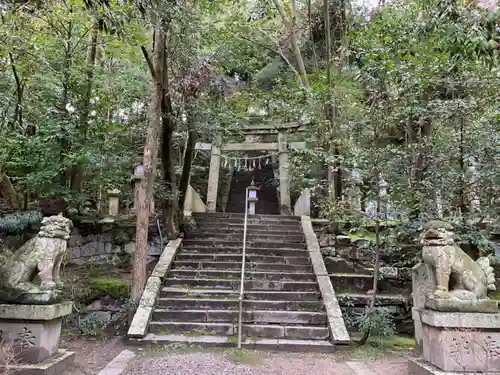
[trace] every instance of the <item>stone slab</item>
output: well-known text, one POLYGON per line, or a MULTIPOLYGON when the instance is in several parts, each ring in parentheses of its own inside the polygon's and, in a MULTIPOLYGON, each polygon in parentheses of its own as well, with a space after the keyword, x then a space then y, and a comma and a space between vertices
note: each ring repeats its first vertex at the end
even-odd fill
POLYGON ((71 301, 48 305, 27 305, 5 304, 0 304, 0 320, 4 319, 27 320, 52 320, 71 314, 73 305, 71 301))
POLYGON ((470 313, 448 312, 442 312, 417 308, 412 308, 412 316, 414 320, 435 327, 440 327, 454 329, 452 328, 459 329, 463 328, 474 329, 496 329, 500 331, 500 312, 496 314, 486 313, 470 313))
POLYGON ((356 375, 377 375, 376 373, 369 368, 365 362, 355 361, 347 361, 346 364, 356 375))
POLYGON ((421 358, 408 358, 408 375, 477 375, 477 372, 452 372, 444 371, 440 370, 434 366, 426 362, 421 358))
POLYGON ((144 337, 147 333, 149 323, 151 319, 153 308, 152 306, 143 306, 139 305, 135 313, 127 334, 128 337, 135 338, 140 338, 144 337))
POLYGON ((301 222, 313 268, 324 303, 327 314, 328 327, 330 332, 331 338, 335 344, 349 344, 351 340, 343 319, 342 313, 333 287, 327 271, 320 251, 320 247, 315 233, 312 224, 310 217, 306 216, 301 216, 301 222))
POLYGON ((169 242, 163 251, 158 262, 155 267, 151 275, 151 276, 155 277, 164 278, 166 274, 170 268, 176 254, 182 243, 182 238, 177 238, 179 239, 169 241, 169 242))
POLYGON ((498 301, 489 299, 473 300, 443 299, 427 298, 425 305, 426 308, 437 311, 446 312, 480 313, 499 313, 498 301))
POLYGON ((158 277, 150 276, 148 279, 139 303, 140 306, 154 306, 157 297, 160 290, 162 284, 162 280, 158 277))
MULTIPOLYGON (((335 346, 327 340, 307 340, 280 338, 273 339, 252 337, 253 338, 244 338, 243 343, 244 348, 260 350, 283 350, 289 352, 302 352, 325 353, 331 353, 335 351, 335 346)), ((227 336, 208 335, 196 336, 177 334, 158 335, 158 334, 149 333, 144 339, 135 340, 138 343, 163 344, 176 342, 202 346, 219 347, 235 347, 235 337, 227 336)))
POLYGON ((128 350, 123 350, 96 375, 118 375, 122 373, 126 368, 128 363, 135 357, 135 352, 128 350))
MULTIPOLYGON (((55 355, 38 364, 19 364, 10 366, 9 369, 14 375, 62 375, 65 371, 68 368, 74 363, 75 353, 64 349, 59 349, 55 355)), ((0 373, 5 367, 0 366, 0 373)))

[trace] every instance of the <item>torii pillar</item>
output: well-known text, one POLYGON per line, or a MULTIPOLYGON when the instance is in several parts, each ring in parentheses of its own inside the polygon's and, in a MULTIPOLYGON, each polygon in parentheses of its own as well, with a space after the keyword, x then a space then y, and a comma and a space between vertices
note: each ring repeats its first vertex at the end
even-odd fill
POLYGON ((289 171, 288 146, 285 133, 279 131, 278 136, 279 167, 279 180, 280 202, 280 211, 281 215, 291 215, 291 199, 290 194, 289 171))
POLYGON ((215 142, 211 145, 211 154, 209 174, 207 192, 207 212, 216 212, 216 205, 218 190, 219 174, 220 170, 221 154, 221 137, 222 136, 218 135, 215 142))

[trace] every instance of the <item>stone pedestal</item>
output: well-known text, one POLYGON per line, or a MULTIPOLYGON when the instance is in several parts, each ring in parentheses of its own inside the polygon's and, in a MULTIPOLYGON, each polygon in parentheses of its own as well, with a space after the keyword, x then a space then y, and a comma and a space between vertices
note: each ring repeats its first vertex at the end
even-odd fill
POLYGON ((489 374, 500 374, 500 312, 494 313, 480 313, 446 312, 435 311, 414 307, 412 312, 414 321, 422 327, 422 357, 409 362, 409 375, 446 374, 464 374, 481 372, 489 374))
POLYGON ((16 364, 10 367, 18 374, 51 374, 58 375, 52 370, 57 369, 62 372, 74 360, 74 353, 59 350, 59 346, 62 318, 71 313, 72 307, 71 301, 49 305, 26 305, 0 304, 0 341, 12 345, 16 356, 16 364))

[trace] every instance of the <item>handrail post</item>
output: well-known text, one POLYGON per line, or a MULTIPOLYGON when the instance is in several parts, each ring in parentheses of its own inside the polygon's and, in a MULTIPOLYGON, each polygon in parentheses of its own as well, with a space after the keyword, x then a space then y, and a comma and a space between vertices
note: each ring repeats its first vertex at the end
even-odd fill
POLYGON ((243 307, 244 285, 244 279, 246 255, 246 247, 247 227, 248 205, 248 188, 247 186, 245 197, 245 204, 244 227, 243 237, 242 258, 241 279, 240 284, 239 305, 238 328, 238 340, 237 345, 240 350, 242 346, 242 317, 243 307))

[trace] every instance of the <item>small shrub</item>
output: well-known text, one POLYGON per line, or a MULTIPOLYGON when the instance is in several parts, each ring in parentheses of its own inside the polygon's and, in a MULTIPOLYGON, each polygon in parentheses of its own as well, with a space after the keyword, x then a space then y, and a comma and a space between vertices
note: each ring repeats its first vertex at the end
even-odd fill
POLYGON ((370 331, 370 336, 379 338, 384 337, 388 337, 393 335, 395 331, 395 325, 393 316, 388 309, 384 308, 377 308, 371 313, 367 307, 364 312, 364 313, 357 317, 357 324, 360 332, 365 333, 370 331))
POLYGON ((90 315, 85 318, 80 320, 78 326, 79 329, 82 334, 92 336, 101 336, 107 324, 106 322, 92 315, 90 315))

